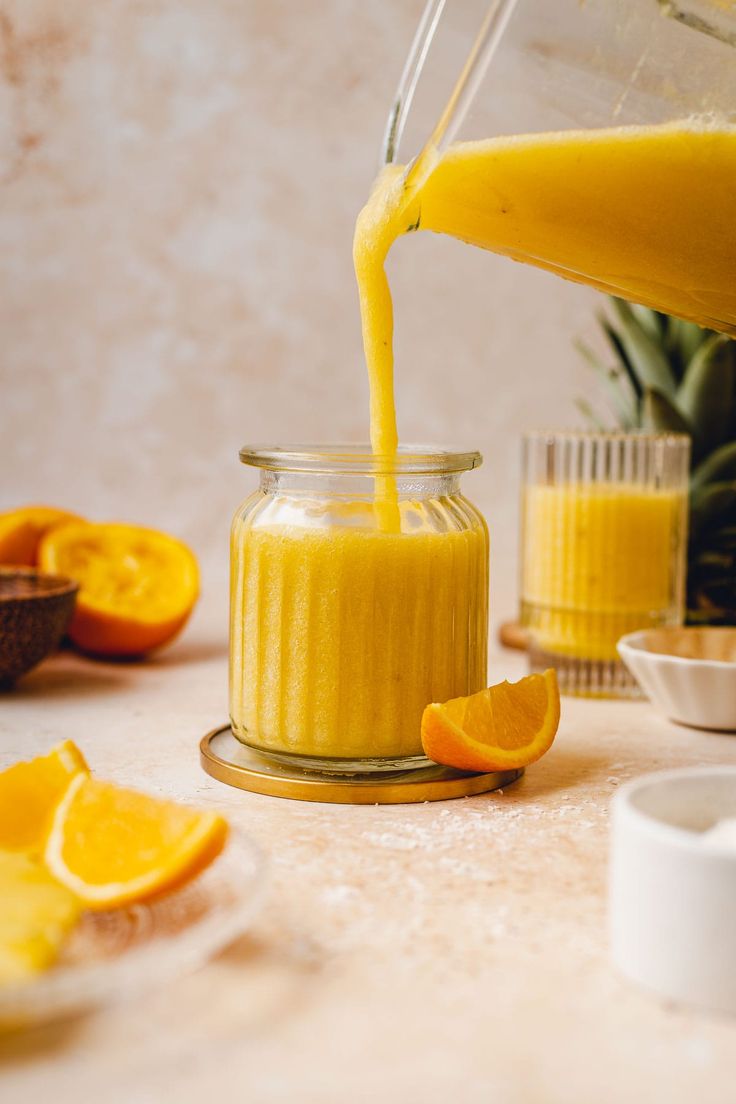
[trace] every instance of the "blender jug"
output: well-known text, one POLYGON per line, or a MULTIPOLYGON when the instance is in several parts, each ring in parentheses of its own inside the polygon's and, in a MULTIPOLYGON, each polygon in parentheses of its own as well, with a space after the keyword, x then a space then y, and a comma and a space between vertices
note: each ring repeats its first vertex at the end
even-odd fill
POLYGON ((736 178, 736 3, 712 0, 429 0, 403 74, 384 137, 383 162, 406 163, 405 189, 419 197, 418 229, 438 230, 620 296, 736 335, 736 231, 732 214, 736 178))

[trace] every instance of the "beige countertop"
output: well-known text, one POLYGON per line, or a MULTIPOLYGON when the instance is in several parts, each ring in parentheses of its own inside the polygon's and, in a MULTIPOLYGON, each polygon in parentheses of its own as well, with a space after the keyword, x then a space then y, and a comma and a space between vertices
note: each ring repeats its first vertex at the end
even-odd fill
MULTIPOLYGON (((736 738, 693 731, 660 720, 645 703, 564 700, 561 729, 551 753, 505 792, 433 804, 359 807, 319 805, 272 799, 227 788, 201 773, 197 752, 199 736, 225 719, 226 645, 195 626, 181 643, 149 665, 105 665, 62 655, 47 663, 0 702, 0 764, 41 752, 61 737, 75 738, 96 770, 121 782, 219 808, 257 840, 270 856, 270 895, 250 934, 203 970, 135 1003, 0 1041, 0 1097, 2 1101, 149 1104, 153 1102, 292 1101, 492 1102, 496 1104, 606 1104, 610 1101, 731 1102, 736 1071, 736 1021, 689 1013, 632 988, 611 971, 606 953, 605 894, 608 807, 617 785, 641 773, 671 766, 736 761, 736 738)), ((522 657, 509 653, 495 658, 493 678, 522 674, 522 657)))

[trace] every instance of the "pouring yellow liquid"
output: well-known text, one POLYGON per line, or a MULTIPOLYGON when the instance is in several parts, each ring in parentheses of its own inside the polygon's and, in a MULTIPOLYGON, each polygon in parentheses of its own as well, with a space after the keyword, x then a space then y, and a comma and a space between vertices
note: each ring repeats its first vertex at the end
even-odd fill
POLYGON ((736 221, 732 212, 736 190, 736 128, 684 122, 664 125, 534 134, 455 144, 439 157, 433 171, 418 189, 399 166, 386 167, 356 225, 354 252, 371 394, 371 439, 375 453, 389 454, 397 439, 393 394, 392 315, 390 294, 383 267, 390 246, 401 234, 419 229, 448 234, 469 243, 544 268, 565 277, 725 332, 736 333, 736 221))

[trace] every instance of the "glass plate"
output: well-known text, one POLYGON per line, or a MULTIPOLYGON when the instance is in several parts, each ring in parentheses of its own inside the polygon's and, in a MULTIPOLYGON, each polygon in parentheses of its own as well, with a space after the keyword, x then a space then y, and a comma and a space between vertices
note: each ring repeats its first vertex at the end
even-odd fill
POLYGON ((27 982, 0 988, 0 1029, 15 1028, 62 1018, 139 994, 144 989, 161 985, 197 968, 247 930, 263 898, 265 861, 260 850, 246 835, 233 831, 223 853, 192 882, 155 900, 105 912, 86 912, 64 947, 59 959, 52 969, 27 982))

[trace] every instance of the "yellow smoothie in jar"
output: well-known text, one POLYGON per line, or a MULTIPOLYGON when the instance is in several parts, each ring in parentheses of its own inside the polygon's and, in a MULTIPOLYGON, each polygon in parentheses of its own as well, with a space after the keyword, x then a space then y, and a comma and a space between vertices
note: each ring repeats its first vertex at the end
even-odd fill
POLYGON ((295 757, 350 761, 421 756, 420 721, 426 703, 473 692, 486 686, 488 572, 488 534, 479 514, 468 512, 468 529, 453 531, 386 532, 374 526, 368 509, 367 524, 351 525, 350 506, 345 506, 345 523, 312 528, 295 525, 261 525, 236 517, 232 535, 231 718, 234 734, 245 743, 271 753, 295 757))
POLYGON ((525 488, 523 500, 523 533, 522 616, 538 648, 553 655, 604 661, 617 659, 616 642, 623 634, 654 624, 672 623, 681 622, 681 581, 676 554, 686 522, 686 499, 684 494, 623 484, 562 484, 557 485, 533 484, 525 488))

